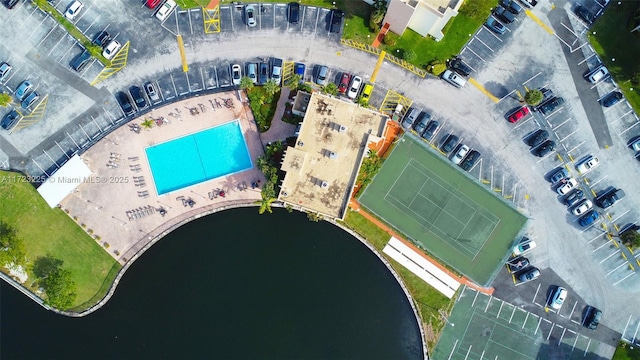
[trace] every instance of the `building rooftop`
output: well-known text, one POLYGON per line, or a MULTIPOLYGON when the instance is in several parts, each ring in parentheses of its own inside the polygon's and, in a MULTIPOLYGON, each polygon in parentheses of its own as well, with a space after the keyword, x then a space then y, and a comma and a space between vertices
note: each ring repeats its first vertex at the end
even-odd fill
POLYGON ((378 142, 386 127, 387 116, 364 108, 350 102, 315 93, 311 97, 295 147, 288 147, 281 163, 281 167, 286 173, 278 199, 286 203, 334 218, 343 218, 363 157, 366 153, 368 142, 378 142))

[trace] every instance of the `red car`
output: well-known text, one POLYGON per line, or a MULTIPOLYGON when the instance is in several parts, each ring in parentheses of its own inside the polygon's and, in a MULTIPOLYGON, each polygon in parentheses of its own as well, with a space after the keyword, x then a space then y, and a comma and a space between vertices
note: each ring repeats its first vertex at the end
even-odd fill
POLYGON ((511 115, 510 115, 508 119, 510 123, 515 123, 527 116, 530 112, 528 106, 527 108, 526 106, 519 109, 511 115))
POLYGON ((154 9, 163 1, 161 0, 147 0, 146 2, 146 6, 150 9, 154 9))
POLYGON ((338 87, 339 91, 344 94, 347 90, 349 86, 351 77, 349 73, 343 72, 342 75, 340 83, 338 87))

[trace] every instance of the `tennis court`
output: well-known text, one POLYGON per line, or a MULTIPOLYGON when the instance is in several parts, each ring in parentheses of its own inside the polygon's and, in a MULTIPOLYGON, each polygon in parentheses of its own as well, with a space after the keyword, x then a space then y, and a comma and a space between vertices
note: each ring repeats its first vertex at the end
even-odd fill
POLYGON ((514 239, 527 220, 524 216, 462 172, 459 168, 411 137, 405 136, 396 146, 371 184, 367 187, 359 200, 362 205, 436 257, 480 284, 488 283, 506 255, 514 239))

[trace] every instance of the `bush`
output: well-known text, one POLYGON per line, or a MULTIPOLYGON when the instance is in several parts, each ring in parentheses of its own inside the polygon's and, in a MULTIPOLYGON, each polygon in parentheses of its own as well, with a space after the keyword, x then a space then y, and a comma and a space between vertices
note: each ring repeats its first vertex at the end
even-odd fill
POLYGON ((407 62, 411 62, 415 60, 417 58, 417 54, 412 50, 407 50, 403 52, 403 59, 407 61, 407 62))
POLYGON ((392 46, 396 45, 397 41, 398 41, 399 37, 398 35, 394 33, 389 31, 384 37, 383 42, 385 45, 392 46))
POLYGON ((534 106, 539 104, 542 100, 544 96, 543 95, 541 91, 537 89, 533 89, 528 91, 527 92, 524 99, 527 104, 534 106))
POLYGON ((427 67, 427 71, 431 73, 436 76, 440 76, 446 69, 447 67, 445 63, 443 61, 439 60, 432 60, 427 67))
POLYGON ((369 25, 370 29, 377 33, 378 32, 380 31, 383 19, 385 14, 384 10, 376 10, 371 12, 369 20, 369 25))

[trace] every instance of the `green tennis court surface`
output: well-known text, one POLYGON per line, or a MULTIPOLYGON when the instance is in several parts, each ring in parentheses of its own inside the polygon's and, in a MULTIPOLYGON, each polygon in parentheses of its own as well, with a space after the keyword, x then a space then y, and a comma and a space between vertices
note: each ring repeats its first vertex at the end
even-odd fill
POLYGON ((441 156, 433 153, 411 137, 405 135, 394 149, 373 181, 365 190, 360 199, 362 205, 438 258, 480 284, 487 284, 507 253, 514 239, 526 221, 525 217, 496 196, 461 172, 457 167, 441 156))

